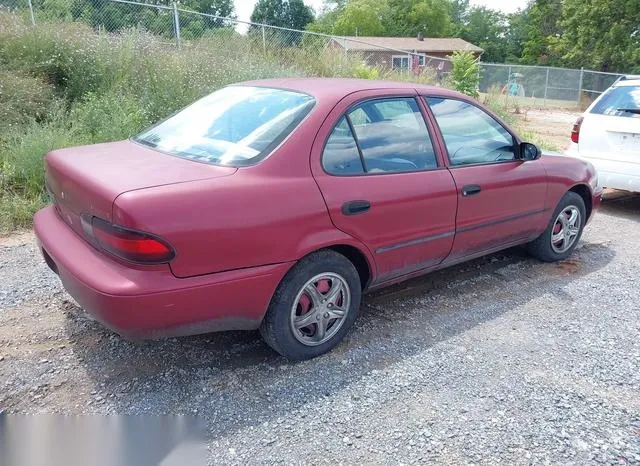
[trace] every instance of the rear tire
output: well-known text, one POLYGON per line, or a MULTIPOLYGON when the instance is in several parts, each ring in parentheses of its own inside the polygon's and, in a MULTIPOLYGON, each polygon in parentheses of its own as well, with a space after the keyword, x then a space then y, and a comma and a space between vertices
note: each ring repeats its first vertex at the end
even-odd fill
POLYGON ((313 358, 329 351, 339 343, 349 330, 357 316, 361 300, 361 285, 359 276, 355 267, 348 259, 335 251, 323 250, 311 254, 301 260, 285 275, 274 294, 260 328, 260 333, 268 345, 286 358, 293 360, 303 360, 313 358))
POLYGON ((546 262, 552 262, 566 259, 573 251, 580 240, 586 220, 586 214, 585 203, 581 196, 574 192, 568 191, 563 197, 558 204, 545 231, 535 240, 528 244, 528 251, 534 257, 546 262))

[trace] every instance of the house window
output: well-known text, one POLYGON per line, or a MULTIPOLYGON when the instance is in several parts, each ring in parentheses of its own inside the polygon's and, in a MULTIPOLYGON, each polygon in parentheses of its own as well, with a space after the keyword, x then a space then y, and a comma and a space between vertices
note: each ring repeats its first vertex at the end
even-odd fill
POLYGON ((425 55, 419 55, 412 53, 413 54, 401 55, 393 55, 392 60, 392 68, 395 70, 408 70, 413 68, 417 66, 425 66, 427 60, 425 55))
POLYGON ((408 55, 393 55, 392 58, 392 69, 397 70, 406 70, 410 68, 410 64, 409 57, 408 55))

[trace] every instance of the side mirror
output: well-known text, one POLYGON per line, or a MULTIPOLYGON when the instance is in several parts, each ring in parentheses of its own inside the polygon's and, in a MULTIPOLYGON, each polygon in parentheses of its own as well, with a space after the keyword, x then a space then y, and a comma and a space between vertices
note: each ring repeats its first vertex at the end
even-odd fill
POLYGON ((535 145, 531 143, 523 142, 519 145, 520 151, 520 159, 524 161, 530 161, 538 159, 542 154, 541 150, 535 145))

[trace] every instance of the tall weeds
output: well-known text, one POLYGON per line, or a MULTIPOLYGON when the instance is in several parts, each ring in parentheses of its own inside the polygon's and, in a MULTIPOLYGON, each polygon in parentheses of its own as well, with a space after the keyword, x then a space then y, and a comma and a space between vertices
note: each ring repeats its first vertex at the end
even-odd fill
MULTIPOLYGON (((75 145, 102 142, 127 138, 215 89, 234 82, 271 77, 317 75, 322 67, 318 60, 313 61, 299 51, 283 60, 274 54, 262 53, 253 39, 227 30, 192 41, 185 41, 181 50, 144 31, 134 29, 116 34, 97 33, 84 24, 71 22, 41 22, 34 28, 18 16, 0 11, 0 231, 29 226, 33 212, 45 202, 42 158, 48 150, 75 145)), ((326 71, 330 71, 333 57, 325 57, 326 71)))
POLYGON ((45 201, 42 158, 46 152, 57 148, 124 139, 185 106, 201 96, 230 83, 254 79, 289 76, 323 76, 405 80, 431 84, 437 82, 435 73, 426 70, 420 75, 378 70, 364 64, 364 58, 323 47, 325 43, 315 38, 306 38, 297 46, 284 42, 278 47, 267 48, 261 37, 242 36, 229 29, 216 30, 198 39, 183 41, 182 49, 178 50, 164 38, 134 29, 113 34, 96 32, 84 23, 57 20, 49 23, 41 21, 33 28, 26 18, 0 11, 0 232, 30 226, 32 215, 45 201))

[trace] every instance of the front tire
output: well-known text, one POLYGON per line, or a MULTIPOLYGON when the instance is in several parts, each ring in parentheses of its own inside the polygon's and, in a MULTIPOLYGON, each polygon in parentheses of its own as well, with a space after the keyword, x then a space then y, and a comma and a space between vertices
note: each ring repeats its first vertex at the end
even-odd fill
POLYGON ((574 192, 568 191, 563 197, 558 204, 545 231, 535 240, 528 244, 528 249, 530 254, 540 260, 547 262, 552 262, 566 259, 573 251, 580 240, 586 220, 586 214, 585 203, 581 196, 574 192))
POLYGON ((312 358, 328 352, 340 342, 349 330, 357 316, 361 299, 361 282, 357 271, 352 263, 345 257, 335 251, 323 250, 309 255, 296 264, 285 276, 276 290, 260 328, 260 332, 268 345, 286 358, 294 360, 303 360, 312 358))

